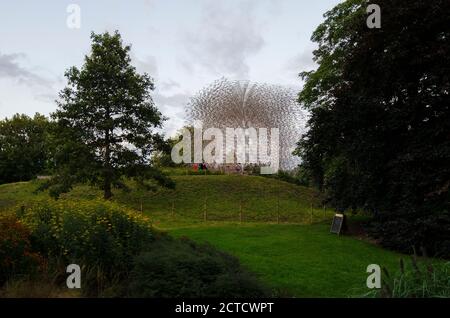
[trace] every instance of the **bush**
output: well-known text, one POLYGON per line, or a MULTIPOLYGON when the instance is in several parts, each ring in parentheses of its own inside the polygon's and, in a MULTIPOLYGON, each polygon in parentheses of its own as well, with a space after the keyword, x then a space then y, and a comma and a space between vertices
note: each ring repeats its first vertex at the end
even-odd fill
POLYGON ((126 278, 132 267, 133 257, 140 253, 144 247, 155 239, 155 232, 151 229, 147 219, 124 207, 111 202, 100 200, 37 200, 20 209, 16 212, 19 219, 31 230, 30 241, 34 249, 49 259, 54 273, 62 283, 62 278, 66 277, 65 266, 72 263, 80 265, 83 276, 83 294, 87 296, 98 296, 106 290, 126 278))
MULTIPOLYGON (((80 265, 82 273, 82 286, 81 293, 86 296, 120 297, 124 296, 141 297, 254 297, 266 295, 265 291, 257 282, 254 277, 241 268, 237 259, 208 246, 200 246, 188 240, 175 240, 150 228, 149 222, 142 216, 117 204, 101 200, 86 201, 82 200, 39 200, 19 209, 17 215, 21 222, 31 231, 8 234, 10 242, 16 238, 25 244, 18 253, 31 247, 49 259, 48 276, 53 277, 56 292, 67 276, 64 268, 69 264, 74 263, 80 265)), ((14 286, 27 286, 31 281, 24 280, 11 287, 9 294, 23 290, 14 286)), ((2 261, 11 255, 11 250, 2 248, 2 261)), ((27 267, 23 267, 23 271, 27 272, 27 267)))
POLYGON ((450 211, 436 211, 429 213, 422 211, 415 213, 406 211, 399 215, 395 213, 379 213, 370 223, 368 227, 368 231, 371 236, 379 240, 380 244, 384 247, 410 254, 416 252, 424 256, 431 256, 450 259, 450 211))
POLYGON ((39 254, 32 251, 30 240, 31 232, 13 216, 5 216, 0 218, 0 286, 7 282, 8 280, 22 276, 29 276, 36 273, 41 270, 44 266, 43 258, 39 254))
POLYGON ((32 243, 44 255, 62 260, 68 264, 72 263, 92 267, 115 270, 125 270, 130 267, 133 256, 139 253, 143 246, 154 239, 153 233, 146 219, 122 206, 104 200, 78 201, 61 200, 57 201, 49 200, 42 200, 33 203, 18 212, 18 216, 32 231, 32 243))
POLYGON ((298 168, 289 171, 285 170, 280 170, 275 174, 262 174, 263 177, 278 179, 279 180, 290 183, 303 186, 309 186, 309 183, 307 178, 305 175, 306 173, 303 168, 298 168))
POLYGON ((220 252, 208 245, 198 245, 186 239, 176 240, 167 238, 152 245, 151 249, 144 252, 135 258, 135 264, 132 272, 128 289, 128 296, 135 297, 161 297, 165 298, 186 297, 192 298, 197 297, 262 297, 268 295, 266 291, 256 280, 253 276, 242 268, 237 259, 225 253, 220 252))

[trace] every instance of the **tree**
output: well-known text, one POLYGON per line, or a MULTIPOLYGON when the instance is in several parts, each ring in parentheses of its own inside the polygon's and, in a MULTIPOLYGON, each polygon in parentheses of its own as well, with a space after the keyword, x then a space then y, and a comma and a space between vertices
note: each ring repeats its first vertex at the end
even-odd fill
POLYGON ((75 182, 89 182, 99 186, 104 192, 104 199, 112 198, 112 187, 125 187, 124 177, 133 178, 143 184, 150 179, 155 179, 159 184, 173 187, 174 183, 151 165, 150 156, 153 151, 164 145, 163 137, 154 130, 161 127, 165 119, 155 106, 150 94, 154 87, 153 81, 148 74, 138 74, 129 57, 130 46, 122 44, 121 35, 117 31, 112 35, 107 32, 103 34, 91 34, 92 46, 90 55, 86 56, 84 64, 81 69, 71 67, 65 74, 69 84, 59 93, 58 110, 52 115, 58 124, 55 131, 55 159, 57 167, 56 174, 46 186, 50 188, 53 195, 57 196, 61 193, 69 191, 75 182))
MULTIPOLYGON (((194 126, 184 126, 182 129, 178 130, 176 134, 166 140, 166 145, 152 155, 152 160, 155 166, 160 167, 179 167, 185 164, 176 164, 173 160, 171 154, 173 147, 182 140, 183 136, 182 134, 184 128, 189 130, 193 137, 194 130, 194 126)), ((192 137, 191 142, 191 150, 194 146, 194 141, 192 137)), ((193 160, 193 153, 191 157, 192 162, 193 160)))
POLYGON ((366 8, 372 1, 350 0, 340 4, 324 15, 326 19, 315 31, 311 39, 320 45, 313 55, 319 66, 316 71, 301 73, 306 82, 298 100, 310 111, 309 130, 298 143, 297 153, 303 158, 303 167, 308 170, 313 182, 326 193, 329 202, 339 209, 365 209, 374 215, 372 232, 385 246, 411 252, 412 248, 443 256, 450 257, 450 109, 450 79, 450 31, 447 20, 450 13, 450 2, 441 0, 431 1, 418 0, 414 1, 386 0, 376 1, 381 8, 381 29, 369 29, 366 24, 366 8))
POLYGON ((48 151, 48 131, 50 123, 45 116, 36 113, 33 118, 23 114, 16 114, 10 119, 6 118, 0 122, 0 184, 4 183, 22 181, 27 181, 33 178, 38 174, 49 168, 51 164, 48 151))

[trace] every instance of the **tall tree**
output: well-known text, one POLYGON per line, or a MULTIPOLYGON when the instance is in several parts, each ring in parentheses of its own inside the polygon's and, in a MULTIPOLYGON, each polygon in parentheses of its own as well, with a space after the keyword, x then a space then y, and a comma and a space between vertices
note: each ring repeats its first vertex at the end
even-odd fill
POLYGON ((308 170, 314 181, 326 194, 330 203, 340 210, 351 208, 369 210, 375 217, 373 232, 384 245, 410 252, 414 246, 418 252, 422 248, 438 255, 450 257, 450 78, 450 30, 448 22, 450 2, 442 0, 426 1, 376 0, 381 9, 381 29, 369 29, 366 24, 366 9, 372 1, 360 0, 347 0, 325 14, 325 21, 315 31, 312 38, 319 46, 314 54, 319 67, 315 71, 303 73, 306 84, 299 96, 299 101, 310 110, 309 130, 301 139, 297 152, 303 159, 303 166, 308 170))
POLYGON ((51 164, 49 156, 48 141, 48 134, 50 123, 46 117, 37 113, 32 118, 23 114, 16 114, 10 119, 6 118, 0 122, 0 184, 9 182, 26 181, 31 179, 48 168, 51 164))
POLYGON ((151 166, 150 154, 164 144, 162 136, 154 131, 161 127, 165 119, 155 106, 150 94, 154 87, 153 81, 148 74, 138 74, 131 64, 129 45, 123 45, 120 35, 117 31, 113 34, 91 34, 92 44, 91 53, 87 56, 81 69, 71 67, 65 74, 69 85, 60 92, 58 104, 59 108, 53 115, 58 124, 56 134, 55 156, 57 167, 57 174, 47 185, 55 196, 62 192, 69 191, 75 182, 88 181, 99 186, 104 192, 104 198, 109 199, 112 195, 112 187, 125 187, 124 177, 134 178, 142 183, 153 178, 160 184, 173 187, 173 182, 151 166))

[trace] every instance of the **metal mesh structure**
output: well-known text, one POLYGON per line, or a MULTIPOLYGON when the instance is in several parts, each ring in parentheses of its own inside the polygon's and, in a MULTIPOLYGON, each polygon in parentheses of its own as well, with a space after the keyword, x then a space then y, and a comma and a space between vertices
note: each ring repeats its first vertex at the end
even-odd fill
POLYGON ((214 82, 194 96, 188 104, 186 109, 188 122, 192 123, 196 120, 202 121, 204 129, 213 127, 221 129, 230 128, 278 128, 280 137, 280 151, 279 156, 281 169, 292 169, 299 163, 299 159, 291 154, 304 129, 305 115, 297 103, 295 92, 291 89, 276 85, 253 83, 246 81, 236 81, 223 78, 214 82))

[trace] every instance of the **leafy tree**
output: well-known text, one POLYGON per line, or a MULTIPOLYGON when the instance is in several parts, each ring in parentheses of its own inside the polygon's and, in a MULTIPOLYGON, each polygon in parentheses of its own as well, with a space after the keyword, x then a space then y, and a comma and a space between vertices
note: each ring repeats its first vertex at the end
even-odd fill
POLYGON ((140 184, 151 185, 146 180, 153 179, 162 185, 173 187, 173 182, 151 166, 150 154, 164 145, 163 137, 154 130, 161 127, 165 119, 155 106, 150 94, 154 87, 153 81, 148 74, 138 74, 129 57, 130 46, 122 44, 121 35, 117 31, 113 34, 91 34, 92 46, 90 55, 86 56, 84 64, 81 69, 71 67, 65 74, 69 84, 60 92, 58 104, 59 108, 53 115, 58 124, 55 130, 55 145, 54 149, 57 168, 54 178, 46 185, 54 196, 69 191, 75 182, 90 182, 104 190, 104 199, 112 198, 112 187, 125 188, 124 177, 135 178, 140 184))
POLYGON ((365 209, 375 216, 372 230, 385 246, 411 252, 413 247, 441 256, 450 256, 450 109, 450 79, 450 29, 448 25, 450 2, 442 0, 426 1, 380 0, 376 2, 381 8, 381 29, 368 29, 366 8, 372 1, 350 0, 340 4, 325 14, 325 20, 315 31, 312 38, 319 46, 314 55, 319 67, 316 71, 301 73, 306 82, 298 100, 310 111, 309 130, 300 141, 296 153, 302 157, 304 168, 309 171, 312 181, 325 192, 330 203, 340 210, 353 209, 365 209))
MULTIPOLYGON (((183 134, 186 130, 190 132, 191 138, 191 163, 195 162, 194 161, 194 126, 184 126, 183 128, 179 129, 173 137, 167 139, 166 142, 167 146, 160 151, 156 152, 153 157, 154 162, 159 166, 164 167, 170 167, 183 166, 184 163, 177 164, 173 162, 171 154, 173 147, 177 144, 183 140, 183 134)), ((208 145, 210 141, 206 140, 202 140, 202 147, 201 152, 208 145)), ((183 150, 181 150, 179 155, 183 155, 183 150)))
POLYGON ((155 152, 152 156, 152 160, 155 166, 160 167, 172 167, 183 166, 183 164, 177 164, 172 160, 171 153, 172 149, 176 144, 182 140, 182 135, 178 133, 174 136, 166 140, 166 146, 161 148, 160 150, 155 152))
POLYGON ((32 118, 24 114, 16 114, 10 119, 6 118, 0 122, 0 184, 4 183, 30 180, 43 171, 48 168, 51 163, 49 159, 48 146, 48 131, 50 124, 48 120, 45 116, 36 113, 32 118))

